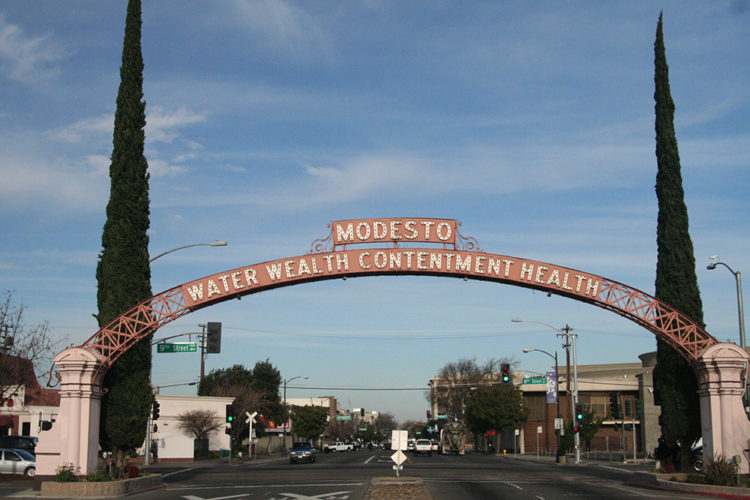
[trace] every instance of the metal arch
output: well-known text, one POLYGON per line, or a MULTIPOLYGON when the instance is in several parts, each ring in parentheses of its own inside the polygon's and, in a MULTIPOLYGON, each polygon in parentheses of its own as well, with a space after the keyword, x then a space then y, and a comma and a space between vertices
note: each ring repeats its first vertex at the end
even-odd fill
POLYGON ((695 365, 701 352, 719 341, 686 316, 667 304, 641 291, 614 281, 604 279, 600 291, 598 301, 593 304, 621 315, 641 325, 672 346, 691 363, 695 365))
MULTIPOLYGON (((686 316, 667 304, 639 290, 602 277, 597 295, 585 298, 562 291, 558 288, 542 283, 531 283, 519 284, 516 280, 492 277, 461 274, 464 279, 478 279, 533 288, 587 302, 620 315, 640 325, 668 343, 694 366, 701 352, 719 342, 686 316)), ((121 355, 136 343, 162 326, 193 311, 217 303, 212 302, 188 307, 183 290, 183 284, 156 295, 140 303, 114 319, 84 343, 81 347, 99 352, 104 360, 102 370, 106 371, 121 355)), ((301 279, 281 284, 247 290, 224 296, 221 301, 281 286, 289 286, 324 279, 335 279, 354 275, 348 271, 332 272, 324 278, 301 279)), ((376 272, 358 275, 424 275, 458 277, 455 273, 437 274, 433 272, 380 270, 376 272)), ((467 255, 479 256, 491 254, 467 251, 467 255)))

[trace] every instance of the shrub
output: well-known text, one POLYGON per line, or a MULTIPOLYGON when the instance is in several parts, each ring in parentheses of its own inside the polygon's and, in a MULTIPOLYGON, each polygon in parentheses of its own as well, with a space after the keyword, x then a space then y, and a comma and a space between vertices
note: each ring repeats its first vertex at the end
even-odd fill
POLYGON ((728 460, 718 454, 714 459, 712 463, 706 464, 704 468, 705 479, 707 484, 716 485, 736 485, 737 466, 733 460, 728 460))
POLYGON ((65 464, 61 465, 56 469, 54 480, 56 482, 76 482, 77 478, 76 473, 80 470, 74 464, 70 463, 65 464))
POLYGON ((88 473, 87 480, 89 482, 102 482, 111 481, 112 479, 108 471, 105 468, 101 467, 95 472, 88 473))
POLYGON ((126 477, 129 478, 135 478, 139 476, 140 475, 138 467, 131 465, 129 465, 125 467, 126 477))

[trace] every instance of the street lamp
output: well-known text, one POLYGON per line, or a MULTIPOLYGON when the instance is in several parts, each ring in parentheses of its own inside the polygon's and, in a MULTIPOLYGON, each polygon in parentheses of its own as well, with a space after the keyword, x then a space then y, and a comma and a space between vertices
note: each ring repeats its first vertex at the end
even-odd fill
POLYGON ((180 246, 161 253, 150 259, 149 262, 152 262, 157 259, 167 254, 186 248, 198 246, 210 246, 214 247, 219 246, 226 246, 229 244, 225 241, 221 240, 216 240, 216 241, 205 243, 199 243, 180 246))
MULTIPOLYGON (((558 360, 557 351, 555 351, 554 356, 548 352, 541 349, 531 348, 525 347, 521 350, 525 353, 534 352, 534 351, 543 353, 554 359, 555 363, 555 392, 557 420, 560 418, 560 403, 558 385, 559 374, 558 369, 558 360)), ((557 443, 556 462, 559 463, 560 449, 560 437, 559 432, 556 428, 555 432, 557 437, 557 443)))
MULTIPOLYGON (((526 320, 519 318, 513 318, 511 322, 526 322, 539 324, 556 331, 558 336, 565 336, 568 342, 572 343, 573 353, 574 370, 573 377, 573 388, 571 405, 572 421, 576 422, 575 407, 578 403, 578 388, 577 365, 577 349, 576 345, 577 335, 570 333, 573 329, 567 325, 563 329, 559 329, 549 324, 534 320, 526 320)), ((580 434, 575 431, 574 436, 575 453, 576 451, 575 463, 581 463, 580 452, 580 434)), ((568 345, 567 341, 565 344, 568 368, 569 366, 569 356, 568 345)), ((570 392, 570 384, 568 381, 567 387, 570 392)), ((569 382, 570 377, 566 378, 569 382)))
POLYGON ((707 270, 714 270, 717 265, 722 265, 725 267, 735 276, 737 292, 737 297, 739 321, 740 343, 743 350, 746 348, 743 305, 742 293, 741 276, 740 271, 735 271, 728 265, 718 260, 718 254, 710 257, 713 261, 707 265, 707 270))
MULTIPOLYGON (((287 384, 292 381, 299 378, 306 379, 310 378, 306 375, 302 375, 300 376, 296 376, 290 379, 285 379, 283 382, 283 393, 284 421, 284 426, 283 430, 284 442, 284 446, 286 446, 286 438, 288 418, 287 405, 286 392, 287 384)), ((282 447, 282 455, 284 452, 284 447, 282 447)))

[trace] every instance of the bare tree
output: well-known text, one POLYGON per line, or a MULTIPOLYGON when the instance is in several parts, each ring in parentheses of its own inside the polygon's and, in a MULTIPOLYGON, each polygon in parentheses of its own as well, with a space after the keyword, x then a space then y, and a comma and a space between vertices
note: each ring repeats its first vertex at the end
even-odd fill
POLYGON ((37 372, 42 381, 46 382, 43 376, 49 369, 57 342, 53 342, 51 337, 49 323, 46 321, 34 326, 27 326, 24 321, 25 306, 15 302, 12 292, 8 291, 0 299, 0 396, 5 397, 18 391, 21 387, 28 386, 34 388, 38 388, 36 377, 37 372))
POLYGON ((378 433, 382 434, 385 438, 390 438, 391 432, 394 430, 398 429, 398 423, 392 413, 385 413, 380 413, 377 418, 375 422, 375 427, 378 433))
POLYGON ((500 380, 499 367, 505 361, 492 358, 482 365, 478 364, 476 358, 465 358, 447 364, 441 369, 433 381, 433 389, 427 396, 429 402, 435 396, 439 407, 448 415, 463 421, 466 407, 471 397, 472 391, 479 387, 494 384, 500 380))
POLYGON ((207 438, 210 433, 220 428, 222 424, 220 419, 213 410, 199 410, 187 411, 178 415, 178 429, 188 434, 192 435, 195 439, 202 440, 207 438))

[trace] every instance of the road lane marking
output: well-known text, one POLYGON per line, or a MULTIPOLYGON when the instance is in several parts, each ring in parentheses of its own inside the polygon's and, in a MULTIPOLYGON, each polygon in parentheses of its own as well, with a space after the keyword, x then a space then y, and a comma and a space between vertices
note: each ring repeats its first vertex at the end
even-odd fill
POLYGON ((221 497, 217 497, 209 498, 205 499, 201 497, 190 495, 184 496, 181 498, 184 498, 188 500, 225 500, 233 498, 237 498, 249 496, 249 494, 238 494, 240 495, 236 495, 221 497))
POLYGON ((191 468, 187 468, 175 471, 168 473, 162 474, 162 477, 168 477, 172 475, 180 473, 189 471, 195 469, 195 467, 189 467, 191 468))
POLYGON ((368 458, 364 463, 366 464, 368 463, 376 457, 374 456, 372 456, 368 458))
POLYGON ((601 468, 613 470, 617 471, 631 473, 632 475, 633 471, 632 470, 624 469, 616 467, 600 465, 601 468))

